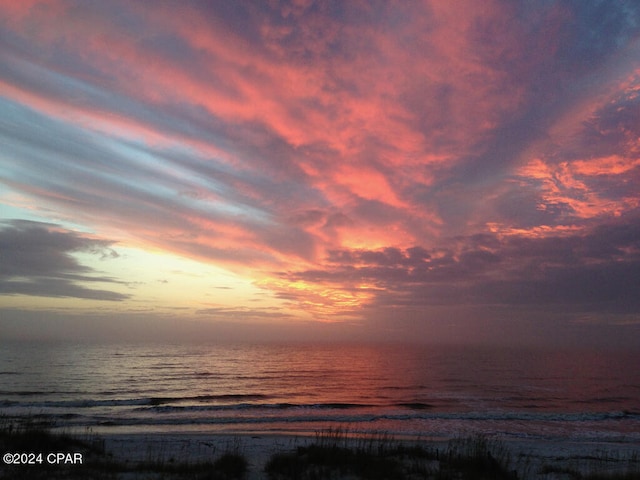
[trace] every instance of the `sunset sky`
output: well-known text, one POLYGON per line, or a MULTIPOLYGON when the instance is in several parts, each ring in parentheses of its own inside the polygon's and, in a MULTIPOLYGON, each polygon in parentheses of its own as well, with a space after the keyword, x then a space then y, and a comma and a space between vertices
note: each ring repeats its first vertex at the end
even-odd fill
POLYGON ((397 340, 452 342, 640 345, 640 3, 636 1, 556 0, 292 1, 22 1, 0 0, 0 338, 227 340, 397 340))

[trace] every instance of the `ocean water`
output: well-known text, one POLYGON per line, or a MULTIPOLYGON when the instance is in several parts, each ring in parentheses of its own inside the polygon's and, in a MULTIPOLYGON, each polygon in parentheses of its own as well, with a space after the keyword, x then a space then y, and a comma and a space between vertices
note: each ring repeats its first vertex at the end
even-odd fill
POLYGON ((355 434, 383 433, 397 437, 448 438, 479 433, 511 439, 598 441, 640 444, 640 352, 533 350, 419 346, 289 345, 189 345, 76 345, 20 344, 0 345, 0 416, 28 416, 45 420, 66 431, 85 430, 108 433, 149 432, 276 433, 308 435, 330 428, 339 428, 355 434))

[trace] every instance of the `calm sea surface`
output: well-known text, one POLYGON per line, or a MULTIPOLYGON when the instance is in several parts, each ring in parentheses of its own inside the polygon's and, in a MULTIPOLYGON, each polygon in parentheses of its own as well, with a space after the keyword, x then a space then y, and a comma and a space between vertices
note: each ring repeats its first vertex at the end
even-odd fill
POLYGON ((35 415, 68 430, 89 428, 101 432, 237 432, 310 434, 334 426, 356 433, 384 432, 389 434, 444 438, 478 432, 512 438, 595 440, 640 443, 640 352, 543 351, 401 346, 315 346, 311 345, 173 346, 109 346, 0 344, 0 414, 6 416, 35 415))

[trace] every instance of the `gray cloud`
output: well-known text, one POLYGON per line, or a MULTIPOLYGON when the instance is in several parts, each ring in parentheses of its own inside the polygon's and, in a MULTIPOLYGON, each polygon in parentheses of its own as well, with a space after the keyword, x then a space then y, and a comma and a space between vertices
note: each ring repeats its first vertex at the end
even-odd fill
POLYGON ((372 303, 380 307, 400 306, 408 307, 476 305, 527 306, 551 310, 563 308, 565 312, 575 314, 588 311, 627 314, 640 312, 640 224, 636 215, 630 215, 604 225, 600 225, 583 234, 542 238, 515 236, 503 238, 496 235, 486 234, 452 238, 446 247, 429 249, 418 246, 409 249, 387 248, 376 250, 335 250, 328 253, 324 267, 295 274, 287 274, 288 278, 320 283, 355 285, 364 282, 375 285, 379 288, 372 303))
POLYGON ((284 313, 278 308, 259 308, 237 307, 212 307, 198 310, 195 313, 203 315, 209 318, 225 321, 241 320, 245 321, 266 320, 272 319, 281 320, 294 317, 290 314, 284 313))
POLYGON ((19 220, 6 222, 0 230, 0 253, 2 257, 2 270, 0 274, 0 294, 14 294, 56 297, 68 297, 114 301, 126 300, 128 295, 112 291, 87 287, 92 283, 123 283, 113 278, 97 275, 93 269, 79 263, 72 253, 86 252, 98 255, 102 258, 113 258, 117 253, 109 248, 110 242, 94 239, 66 230, 52 224, 19 220))

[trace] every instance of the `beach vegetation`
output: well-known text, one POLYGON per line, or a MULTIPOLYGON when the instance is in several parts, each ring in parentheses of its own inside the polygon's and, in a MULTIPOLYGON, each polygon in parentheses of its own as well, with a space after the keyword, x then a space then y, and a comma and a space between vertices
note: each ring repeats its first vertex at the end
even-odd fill
POLYGON ((214 461, 213 466, 213 478, 223 480, 232 480, 244 478, 248 468, 248 463, 246 458, 242 454, 231 452, 227 452, 214 461))
POLYGON ((453 440, 444 450, 394 440, 386 434, 369 437, 354 437, 344 430, 336 429, 316 434, 316 441, 306 446, 299 446, 294 451, 273 455, 264 468, 270 480, 307 480, 348 478, 372 480, 393 479, 474 480, 488 479, 497 480, 514 480, 518 478, 517 474, 509 469, 509 457, 506 448, 499 443, 480 436, 453 440))
POLYGON ((512 480, 518 478, 517 472, 510 468, 511 462, 510 452, 501 441, 482 435, 472 435, 451 440, 446 448, 439 457, 440 461, 440 467, 437 479, 454 479, 459 478, 473 480, 493 479, 491 480, 512 480))
POLYGON ((212 461, 194 462, 169 456, 160 455, 137 462, 115 459, 105 450, 104 441, 88 432, 84 435, 72 435, 54 432, 51 423, 35 416, 16 419, 0 416, 0 450, 3 454, 10 452, 73 452, 83 461, 71 464, 49 462, 46 455, 41 458, 34 454, 32 464, 9 464, 4 460, 0 465, 0 480, 18 479, 29 480, 69 479, 74 480, 86 479, 101 480, 134 479, 141 478, 151 480, 242 480, 247 473, 248 462, 239 450, 237 442, 233 449, 224 451, 219 457, 212 461))
POLYGON ((538 474, 541 475, 551 475, 560 476, 563 478, 579 480, 582 478, 581 473, 576 469, 564 466, 554 465, 549 464, 545 464, 539 469, 538 474))

